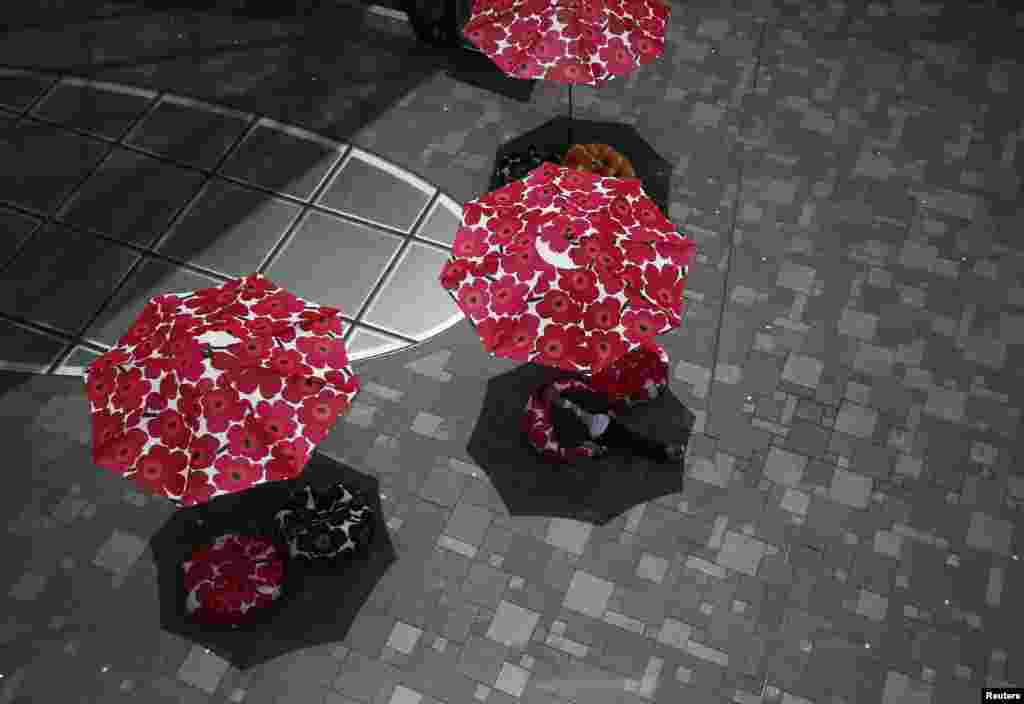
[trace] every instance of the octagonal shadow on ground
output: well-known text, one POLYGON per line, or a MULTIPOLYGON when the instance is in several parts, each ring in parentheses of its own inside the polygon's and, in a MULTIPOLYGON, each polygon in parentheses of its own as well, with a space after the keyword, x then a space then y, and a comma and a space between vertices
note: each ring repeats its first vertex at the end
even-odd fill
MULTIPOLYGON (((528 363, 488 381, 480 415, 470 437, 466 452, 486 474, 512 516, 544 516, 570 519, 602 525, 639 504, 682 491, 684 475, 682 464, 659 464, 646 459, 613 451, 601 458, 565 465, 549 462, 537 453, 520 429, 520 423, 529 395, 539 386, 560 378, 579 378, 563 372, 528 363)), ((650 403, 639 406, 620 418, 631 429, 664 442, 681 442, 690 435, 695 419, 694 414, 669 390, 650 403)), ((602 408, 602 396, 574 397, 584 406, 595 412, 602 408)))
POLYGON ((214 499, 208 505, 179 510, 149 541, 158 571, 161 624, 164 630, 183 637, 215 653, 240 669, 247 669, 303 648, 342 641, 364 604, 397 556, 383 519, 377 480, 316 452, 299 479, 262 485, 247 491, 214 499), (372 538, 366 549, 335 567, 323 565, 308 566, 298 561, 288 561, 282 597, 256 622, 236 629, 200 627, 185 615, 182 565, 195 545, 211 542, 216 536, 229 532, 268 536, 279 542, 274 515, 288 499, 292 491, 307 484, 319 489, 338 483, 363 496, 373 510, 372 538))
POLYGON ((541 154, 556 154, 562 159, 567 151, 570 130, 573 144, 607 144, 627 158, 631 163, 647 194, 667 217, 669 196, 673 168, 670 162, 658 154, 632 125, 621 123, 580 120, 563 116, 551 120, 534 129, 519 136, 502 145, 498 150, 495 161, 496 167, 492 173, 491 191, 505 184, 498 172, 497 165, 510 155, 525 153, 533 146, 541 154))

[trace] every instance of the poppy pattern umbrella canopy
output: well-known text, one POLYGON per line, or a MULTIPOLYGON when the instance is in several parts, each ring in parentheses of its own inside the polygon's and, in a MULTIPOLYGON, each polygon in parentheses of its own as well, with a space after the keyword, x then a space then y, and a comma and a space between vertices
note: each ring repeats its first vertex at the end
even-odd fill
POLYGON ((545 163, 525 177, 465 204, 450 259, 443 268, 440 281, 473 323, 488 352, 501 356, 587 374, 597 372, 665 332, 681 324, 687 267, 697 251, 694 242, 677 230, 644 193, 639 180, 603 177, 545 163))
POLYGON ((595 85, 618 76, 626 75, 641 65, 654 61, 663 52, 669 8, 658 0, 476 0, 469 20, 463 30, 464 36, 497 64, 502 71, 516 78, 549 80, 562 83, 595 85))
POLYGON ((323 440, 340 415, 346 413, 359 387, 343 345, 341 311, 305 301, 255 273, 220 286, 190 293, 162 295, 151 300, 118 344, 91 364, 85 375, 92 422, 93 463, 133 480, 140 488, 188 506, 269 481, 287 480, 300 474, 316 444, 323 440))

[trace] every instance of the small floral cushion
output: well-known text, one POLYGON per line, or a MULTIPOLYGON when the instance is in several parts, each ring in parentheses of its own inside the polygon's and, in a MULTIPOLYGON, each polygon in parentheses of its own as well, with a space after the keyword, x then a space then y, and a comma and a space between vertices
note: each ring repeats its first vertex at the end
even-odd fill
MULTIPOLYGON (((570 379, 557 381, 540 387, 529 397, 521 423, 521 429, 526 435, 531 445, 543 456, 551 461, 570 463, 580 459, 593 457, 595 452, 586 446, 566 447, 560 443, 554 428, 551 404, 544 399, 544 391, 551 386, 560 394, 570 391, 594 392, 593 388, 584 381, 570 379)), ((609 415, 614 415, 613 411, 608 411, 609 415)))
POLYGON ((372 509, 365 501, 339 483, 324 490, 316 490, 307 485, 294 495, 287 505, 276 514, 278 525, 293 558, 300 558, 308 562, 334 559, 354 554, 368 543, 370 539, 372 509))
POLYGON ((638 404, 658 397, 668 385, 669 357, 663 348, 652 343, 643 346, 625 355, 619 360, 592 376, 591 382, 595 390, 605 394, 620 411, 638 404))
POLYGON ((224 534, 215 539, 213 543, 198 547, 183 565, 187 613, 199 623, 236 627, 251 621, 257 613, 274 603, 281 595, 285 569, 285 556, 270 539, 236 534, 224 534))

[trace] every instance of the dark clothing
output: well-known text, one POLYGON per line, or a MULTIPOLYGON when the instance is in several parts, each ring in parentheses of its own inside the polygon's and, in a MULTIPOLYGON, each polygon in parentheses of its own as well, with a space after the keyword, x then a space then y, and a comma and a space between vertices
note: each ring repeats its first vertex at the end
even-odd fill
POLYGON ((616 419, 611 417, 609 425, 601 435, 593 440, 598 444, 613 449, 624 449, 633 454, 647 457, 662 464, 669 461, 666 445, 637 434, 616 419))
POLYGON ((591 438, 588 428, 572 411, 554 404, 552 408, 552 420, 558 440, 564 447, 576 447, 589 440, 613 450, 625 450, 632 454, 643 456, 658 462, 668 462, 666 444, 646 438, 634 432, 622 423, 613 417, 604 432, 596 438, 591 438))

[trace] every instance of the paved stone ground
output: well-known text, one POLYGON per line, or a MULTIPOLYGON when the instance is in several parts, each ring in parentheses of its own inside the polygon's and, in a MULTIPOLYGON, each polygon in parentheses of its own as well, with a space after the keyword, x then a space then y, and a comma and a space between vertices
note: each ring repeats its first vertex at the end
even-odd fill
MULTIPOLYGON (((1024 333, 1020 197, 1022 64, 994 50, 1023 23, 994 7, 961 7, 953 19, 922 3, 803 4, 780 2, 744 7, 699 2, 676 5, 665 59, 576 101, 585 114, 633 122, 675 166, 671 215, 700 245, 684 328, 665 340, 676 366, 673 390, 699 416, 683 493, 643 505, 603 527, 539 518, 512 518, 464 451, 488 379, 512 366, 484 355, 464 324, 416 348, 359 364, 366 386, 353 412, 325 443, 324 450, 380 478, 399 559, 343 643, 299 653, 244 673, 158 630, 147 538, 172 510, 89 467, 84 402, 72 377, 8 378, 0 410, 17 453, 7 505, 7 596, 0 701, 328 702, 335 704, 698 702, 873 703, 971 701, 985 683, 1019 682, 1024 648, 1013 592, 1021 587, 1020 359, 1024 333), (993 40, 978 49, 923 31, 951 24, 993 40)), ((180 92, 285 119, 375 151, 463 200, 480 192, 496 145, 564 108, 564 93, 539 86, 524 104, 458 80, 444 58, 403 46, 400 31, 382 26, 359 35, 368 65, 324 43, 326 29, 312 29, 287 47, 182 56, 166 26, 180 20, 153 15, 130 33, 123 21, 8 34, 0 42, 0 59, 180 92), (405 51, 420 52, 417 75, 402 68, 405 51), (307 104, 291 98, 317 82, 321 88, 307 104), (96 67, 104 57, 124 68, 96 67)), ((189 23, 196 47, 236 36, 281 36, 301 22, 219 23, 189 23)))

